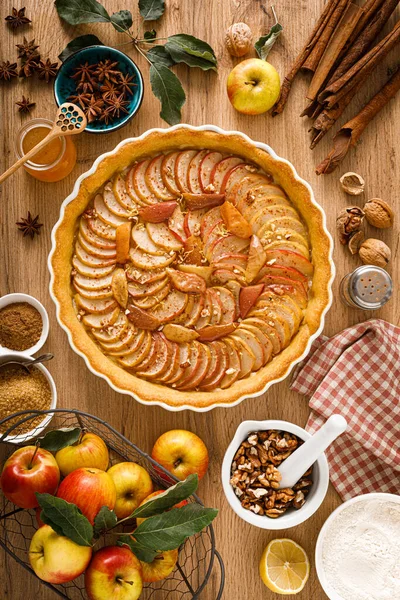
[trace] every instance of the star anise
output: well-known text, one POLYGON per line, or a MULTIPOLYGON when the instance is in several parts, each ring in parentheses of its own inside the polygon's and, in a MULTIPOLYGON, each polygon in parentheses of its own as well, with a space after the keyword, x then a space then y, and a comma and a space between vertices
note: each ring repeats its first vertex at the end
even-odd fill
POLYGON ((89 123, 93 122, 95 120, 102 114, 104 105, 104 101, 102 99, 98 99, 93 95, 92 95, 89 102, 85 108, 85 113, 89 123))
POLYGON ((99 82, 103 82, 105 79, 117 84, 120 76, 121 71, 113 69, 118 65, 118 61, 112 63, 110 59, 106 59, 105 61, 100 61, 97 66, 95 73, 97 77, 99 82))
POLYGON ((35 38, 29 42, 24 36, 23 43, 19 44, 15 44, 18 50, 18 57, 22 59, 26 59, 31 58, 34 56, 36 60, 39 58, 39 54, 37 51, 40 45, 35 45, 35 38))
POLYGON ((13 7, 12 10, 12 14, 6 17, 5 20, 9 26, 15 29, 21 26, 26 24, 31 23, 31 20, 25 16, 25 7, 20 9, 19 10, 13 7))
POLYGON ((113 98, 118 95, 119 90, 116 84, 108 80, 105 80, 103 84, 102 86, 101 84, 100 91, 102 92, 102 96, 104 100, 108 99, 113 98))
POLYGON ((75 104, 78 104, 83 110, 88 105, 91 99, 92 95, 92 94, 79 91, 76 95, 72 95, 67 99, 69 100, 75 104))
POLYGON ((77 90, 81 90, 85 93, 94 91, 95 79, 94 74, 96 66, 94 65, 90 65, 87 61, 85 64, 81 64, 75 71, 71 78, 78 81, 77 86, 77 90))
POLYGON ((52 63, 50 59, 47 59, 44 63, 41 59, 37 65, 37 70, 39 79, 44 79, 49 84, 50 80, 56 76, 58 68, 58 62, 52 63))
POLYGON ((17 63, 10 63, 9 61, 5 61, 5 62, 0 63, 0 80, 10 81, 12 77, 16 77, 18 76, 17 69, 17 63))
POLYGON ((32 56, 27 59, 22 63, 18 73, 19 77, 28 77, 32 76, 35 71, 37 70, 38 66, 38 65, 35 61, 36 56, 32 56))
POLYGON ((30 102, 30 100, 28 97, 22 96, 22 98, 20 101, 16 102, 16 105, 19 106, 19 112, 24 113, 30 113, 31 109, 35 107, 37 103, 33 102, 30 102))
POLYGON ((39 215, 33 218, 30 212, 28 211, 27 218, 21 218, 21 221, 17 222, 16 224, 19 230, 23 232, 24 237, 28 235, 33 239, 36 233, 38 236, 40 233, 40 228, 44 225, 39 222, 39 215))
POLYGON ((123 93, 133 95, 133 90, 132 92, 131 87, 133 87, 137 86, 137 84, 133 82, 133 81, 135 77, 134 75, 130 76, 129 75, 125 75, 121 73, 120 76, 119 83, 118 81, 118 86, 123 93))
POLYGON ((123 93, 113 98, 106 100, 108 107, 106 110, 113 118, 119 118, 121 112, 128 114, 128 110, 125 108, 129 103, 125 98, 123 93))

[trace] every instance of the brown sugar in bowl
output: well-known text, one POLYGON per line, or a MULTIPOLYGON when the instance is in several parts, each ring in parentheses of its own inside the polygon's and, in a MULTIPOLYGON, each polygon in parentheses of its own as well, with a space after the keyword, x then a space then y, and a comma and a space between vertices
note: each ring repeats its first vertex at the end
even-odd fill
POLYGON ((13 348, 5 346, 6 335, 2 336, 0 334, 0 355, 21 352, 26 355, 33 355, 43 346, 47 339, 49 330, 49 321, 47 312, 43 305, 35 298, 26 294, 15 293, 6 295, 0 298, 0 311, 6 307, 10 307, 14 304, 19 305, 24 304, 28 304, 34 308, 40 315, 42 323, 41 331, 37 340, 29 347, 18 346, 13 348))

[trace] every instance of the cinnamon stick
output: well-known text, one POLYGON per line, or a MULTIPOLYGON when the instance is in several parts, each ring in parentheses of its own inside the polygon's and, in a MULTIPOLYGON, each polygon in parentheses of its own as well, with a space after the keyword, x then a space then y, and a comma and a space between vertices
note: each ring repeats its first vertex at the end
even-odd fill
POLYGON ((272 117, 282 113, 288 98, 293 80, 297 74, 322 34, 327 24, 338 4, 340 0, 328 0, 328 1, 305 45, 297 57, 288 73, 286 75, 282 84, 279 98, 272 110, 272 117))
POLYGON ((400 42, 400 21, 398 21, 391 32, 379 43, 360 59, 341 77, 335 81, 319 94, 318 101, 326 107, 331 108, 336 104, 348 93, 351 88, 355 86, 361 81, 365 81, 372 71, 383 59, 389 52, 393 48, 400 42))
POLYGON ((334 138, 334 146, 326 159, 317 167, 316 171, 317 175, 331 173, 337 168, 346 155, 350 148, 356 144, 366 127, 383 108, 396 94, 400 88, 400 67, 395 72, 381 89, 358 114, 341 128, 334 138))
POLYGON ((363 6, 364 13, 360 19, 349 41, 347 48, 345 46, 345 52, 359 35, 363 31, 375 14, 381 7, 385 0, 367 0, 363 6))
POLYGON ((347 7, 349 0, 339 0, 337 5, 315 45, 311 52, 303 63, 301 68, 308 71, 315 72, 319 64, 321 58, 329 42, 334 31, 347 7))

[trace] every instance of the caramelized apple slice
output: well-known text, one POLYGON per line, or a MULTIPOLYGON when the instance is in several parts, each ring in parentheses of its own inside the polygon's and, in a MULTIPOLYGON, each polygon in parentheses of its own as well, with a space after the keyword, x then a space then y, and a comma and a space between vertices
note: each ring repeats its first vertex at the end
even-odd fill
POLYGON ((197 236, 191 235, 184 241, 184 251, 186 255, 185 260, 188 265, 196 265, 200 268, 204 261, 204 257, 203 244, 201 238, 197 236))
POLYGON ((254 370, 255 357, 251 350, 248 346, 240 337, 233 336, 225 339, 224 342, 233 343, 235 347, 238 352, 240 362, 240 366, 239 379, 246 377, 254 370))
POLYGON ((182 292, 189 293, 201 294, 205 293, 206 289, 206 284, 204 279, 195 274, 191 273, 186 273, 172 269, 173 268, 167 268, 166 271, 174 287, 178 290, 182 292))
POLYGON ((240 296, 239 295, 240 315, 243 320, 254 305, 255 305, 258 298, 262 292, 264 288, 264 284, 263 283, 255 285, 249 286, 241 289, 240 296))
POLYGON ((185 202, 186 206, 189 210, 197 210, 206 208, 210 209, 210 208, 222 205, 225 200, 225 195, 223 194, 205 193, 195 194, 187 192, 183 192, 182 196, 185 202))
POLYGON ((137 307, 130 303, 127 310, 126 314, 128 318, 133 324, 139 328, 152 331, 157 329, 161 323, 156 317, 142 309, 137 307))
POLYGON ((203 278, 207 282, 209 281, 213 271, 213 267, 209 266, 200 266, 196 264, 178 264, 178 269, 186 273, 191 273, 203 278))
POLYGON ((178 205, 176 201, 165 201, 167 202, 162 202, 143 208, 139 209, 139 215, 143 221, 151 223, 161 223, 169 219, 173 214, 178 205))
POLYGON ((163 329, 163 332, 166 338, 171 341, 181 343, 186 342, 190 342, 198 338, 199 334, 194 330, 183 326, 178 324, 174 324, 170 323, 165 325, 163 329))
POLYGON ((128 286, 126 277, 125 272, 123 268, 117 268, 113 274, 111 288, 115 299, 124 310, 127 306, 128 300, 128 286))
POLYGON ((130 239, 132 224, 128 221, 119 226, 116 230, 116 262, 119 264, 124 264, 129 260, 130 239))
POLYGON ((252 234, 252 230, 249 224, 239 211, 230 202, 226 201, 221 206, 220 211, 227 230, 238 237, 246 239, 246 238, 250 238, 252 234))
POLYGON ((237 323, 229 323, 231 324, 217 325, 210 325, 202 328, 198 330, 199 336, 199 341, 211 342, 212 341, 217 340, 234 332, 237 327, 237 323))
POLYGON ((257 276, 260 270, 266 262, 266 254, 262 245, 259 239, 256 235, 253 235, 251 239, 248 256, 248 260, 245 275, 246 279, 249 283, 253 281, 257 276))

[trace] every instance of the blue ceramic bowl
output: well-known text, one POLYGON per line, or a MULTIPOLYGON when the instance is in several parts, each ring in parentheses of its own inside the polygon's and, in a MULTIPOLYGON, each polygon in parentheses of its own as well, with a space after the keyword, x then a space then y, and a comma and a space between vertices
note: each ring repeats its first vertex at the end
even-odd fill
POLYGON ((127 107, 128 114, 124 113, 107 124, 100 121, 95 121, 91 123, 86 127, 85 131, 92 133, 108 133, 114 131, 127 124, 138 111, 142 101, 144 90, 143 78, 139 69, 132 59, 122 52, 111 47, 99 45, 94 45, 77 51, 66 59, 60 68, 54 82, 54 94, 58 106, 67 101, 71 95, 75 95, 76 91, 76 86, 75 82, 71 77, 77 67, 85 63, 94 64, 109 59, 114 62, 119 61, 118 69, 124 74, 134 75, 134 81, 137 85, 132 89, 133 95, 129 97, 129 103, 127 107))

